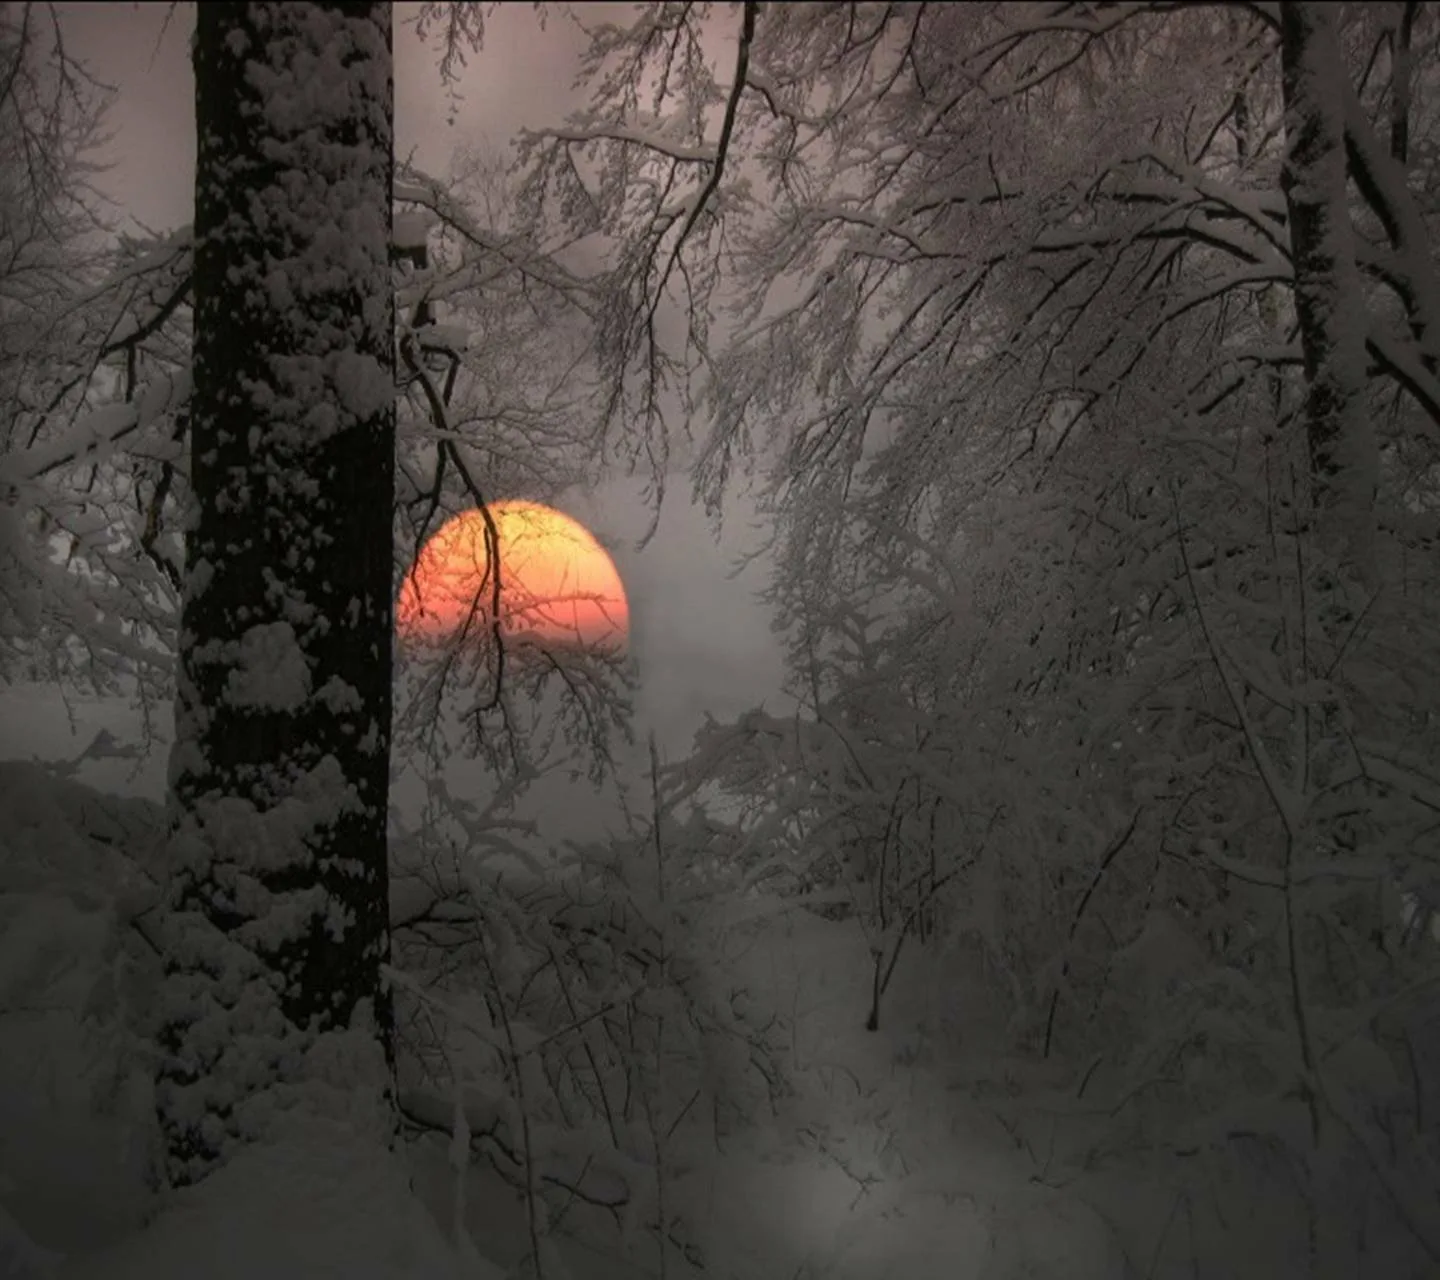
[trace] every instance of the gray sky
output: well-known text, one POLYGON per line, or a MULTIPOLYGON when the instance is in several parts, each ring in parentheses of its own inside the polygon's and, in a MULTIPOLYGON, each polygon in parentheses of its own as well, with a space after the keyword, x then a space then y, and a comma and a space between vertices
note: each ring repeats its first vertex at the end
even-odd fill
MULTIPOLYGON (((633 546, 649 523, 638 483, 621 477, 562 503, 611 546, 631 600, 633 650, 641 670, 637 730, 655 729, 663 752, 671 760, 684 753, 704 710, 723 718, 776 694, 782 670, 767 614, 752 595, 764 582, 759 567, 731 580, 733 558, 756 541, 744 503, 730 509, 724 546, 716 546, 704 517, 688 504, 688 483, 678 479, 670 488, 658 535, 642 553, 633 546)), ((118 93, 107 124, 113 134, 100 187, 140 223, 158 232, 190 221, 194 160, 193 81, 188 58, 193 6, 176 6, 165 29, 168 4, 58 4, 68 50, 118 93)), ((421 44, 409 23, 418 5, 396 5, 396 152, 441 175, 457 144, 483 142, 502 149, 519 129, 557 123, 580 99, 572 85, 583 38, 572 22, 552 13, 543 32, 530 4, 502 4, 487 20, 486 43, 462 75, 456 121, 448 124, 449 104, 440 83, 437 53, 421 44)), ((30 751, 0 730, 0 756, 30 751)), ((587 21, 626 6, 584 5, 587 21)))
MULTIPOLYGON (((194 159, 193 84, 188 48, 193 25, 193 5, 177 5, 166 24, 168 3, 62 3, 57 5, 68 50, 87 64, 96 77, 119 92, 108 122, 115 135, 108 157, 114 167, 99 184, 140 222, 160 231, 190 221, 194 159)), ((441 175, 456 142, 483 139, 501 148, 521 129, 560 122, 580 96, 571 88, 583 39, 575 24, 552 14, 542 32, 532 5, 502 4, 487 18, 485 48, 471 56, 462 77, 456 120, 449 124, 449 99, 441 87, 435 37, 428 47, 416 38, 413 23, 420 5, 406 2, 395 6, 396 152, 441 175)), ((624 6, 585 5, 587 19, 624 6)))

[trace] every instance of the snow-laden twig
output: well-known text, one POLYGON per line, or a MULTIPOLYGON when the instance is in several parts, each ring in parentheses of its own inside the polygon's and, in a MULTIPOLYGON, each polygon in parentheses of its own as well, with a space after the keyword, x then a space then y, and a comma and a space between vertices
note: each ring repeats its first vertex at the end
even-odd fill
MULTIPOLYGON (((1194 577, 1179 502, 1178 485, 1172 485, 1171 492, 1179 552, 1199 624, 1213 667, 1218 671, 1259 776, 1284 827, 1284 856, 1280 887, 1283 897, 1287 964, 1292 1008, 1300 1057, 1307 1073, 1319 1072, 1302 980, 1294 874, 1295 852, 1302 838, 1308 805, 1304 796, 1296 793, 1284 779, 1271 759, 1250 716, 1244 696, 1213 632, 1194 577)), ((1307 1091, 1314 1139, 1319 1142, 1319 1115, 1317 1094, 1307 1091)), ((1308 777, 1308 741, 1301 744, 1302 759, 1296 765, 1301 779, 1308 777)), ((1301 704, 1294 709, 1294 718, 1303 725, 1308 724, 1309 708, 1301 704)), ((1308 663, 1309 655, 1302 652, 1300 661, 1308 663)), ((1303 583, 1304 565, 1299 568, 1303 583)))
POLYGON ((124 439, 144 430, 163 414, 178 411, 189 401, 191 381, 188 369, 172 375, 161 375, 147 385, 137 398, 129 402, 103 406, 88 413, 58 438, 7 453, 0 462, 0 489, 36 480, 66 465, 104 461, 110 458, 124 439))
POLYGON ((1183 569, 1195 609, 1198 624, 1224 688, 1260 777, 1290 839, 1297 839, 1303 826, 1305 804, 1281 775, 1250 716, 1243 693, 1226 658, 1224 649, 1211 627, 1207 611, 1200 598, 1191 562, 1179 505, 1178 490, 1171 486, 1177 533, 1177 541, 1183 569))

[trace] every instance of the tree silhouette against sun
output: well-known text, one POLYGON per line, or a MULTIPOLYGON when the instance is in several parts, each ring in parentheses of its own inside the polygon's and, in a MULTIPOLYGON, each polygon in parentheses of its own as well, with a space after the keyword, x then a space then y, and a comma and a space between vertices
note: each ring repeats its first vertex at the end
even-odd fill
MULTIPOLYGON (((541 504, 516 500, 489 504, 499 559, 499 630, 503 639, 533 640, 541 645, 612 653, 624 650, 629 632, 629 609, 623 584, 611 559, 594 537, 577 521, 541 504)), ((496 593, 485 514, 473 508, 450 519, 426 542, 404 580, 397 605, 397 627, 403 639, 427 645, 448 645, 491 634, 496 593)))

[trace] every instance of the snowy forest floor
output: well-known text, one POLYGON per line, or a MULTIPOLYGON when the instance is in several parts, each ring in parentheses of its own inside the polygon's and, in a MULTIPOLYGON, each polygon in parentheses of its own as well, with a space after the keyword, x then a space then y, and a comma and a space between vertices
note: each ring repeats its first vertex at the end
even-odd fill
MULTIPOLYGON (((856 926, 791 911, 740 930, 732 974, 776 1013, 794 1092, 775 1114, 755 1114, 749 1127, 675 1155, 669 1196, 687 1220, 705 1263, 702 1271, 671 1250, 664 1274, 747 1280, 929 1280, 930 1276, 1009 1280, 1205 1274, 1176 1220, 1176 1188, 1133 1149, 1100 1169, 1080 1122, 1047 1119, 1040 1103, 1049 1084, 1034 1066, 989 1055, 983 1011, 927 980, 927 954, 915 947, 897 969, 878 1033, 866 1032, 870 961, 856 926)), ((0 762, 0 1277, 60 1276, 70 1280, 209 1280, 333 1276, 353 1280, 506 1276, 527 1250, 525 1216, 512 1191, 480 1164, 468 1169, 464 1191, 469 1240, 453 1240, 455 1184, 443 1135, 418 1139, 393 1156, 343 1130, 296 1131, 280 1145, 249 1152, 151 1219, 143 1177, 148 1138, 134 1117, 148 1113, 145 1073, 96 1071, 107 1052, 81 1018, 125 993, 95 988, 117 890, 106 869, 150 804, 117 796, 135 787, 134 761, 111 759, 76 771, 104 787, 97 793, 28 765, 0 762)), ((563 1242, 563 1269, 579 1280, 659 1275, 654 1236, 642 1233, 630 1255, 563 1242)), ((72 760, 109 720, 91 707, 73 727, 27 738, 28 753, 72 760)))

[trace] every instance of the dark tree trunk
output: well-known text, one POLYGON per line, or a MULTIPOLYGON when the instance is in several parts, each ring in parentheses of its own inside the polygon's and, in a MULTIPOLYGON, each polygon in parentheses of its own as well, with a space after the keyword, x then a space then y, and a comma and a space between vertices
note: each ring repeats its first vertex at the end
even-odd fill
POLYGON ((191 480, 197 507, 187 537, 175 752, 171 764, 175 914, 164 1017, 160 1109, 173 1181, 192 1181, 282 1105, 317 1035, 354 1028, 386 1054, 358 1087, 384 1089, 391 1020, 379 969, 388 952, 387 814, 391 697, 391 521, 394 467, 393 306, 389 277, 393 101, 390 8, 387 4, 208 3, 198 6, 194 50, 197 136, 191 480))
POLYGON ((1286 2, 1280 6, 1282 70, 1287 145, 1280 179, 1287 205, 1295 280, 1295 299, 1307 386, 1305 418, 1311 470, 1325 546, 1358 583, 1368 583, 1373 575, 1374 511, 1378 466, 1376 438, 1363 400, 1367 377, 1365 296, 1358 270, 1347 195, 1344 96, 1348 86, 1328 4, 1286 2))

